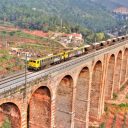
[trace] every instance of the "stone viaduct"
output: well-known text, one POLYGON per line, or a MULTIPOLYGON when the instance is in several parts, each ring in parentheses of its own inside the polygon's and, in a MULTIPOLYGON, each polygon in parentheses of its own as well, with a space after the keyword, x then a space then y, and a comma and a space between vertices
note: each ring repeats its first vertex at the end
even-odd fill
MULTIPOLYGON (((61 70, 48 75, 47 77, 40 78, 28 83, 27 84, 27 88, 21 87, 13 89, 9 92, 5 92, 1 95, 0 102, 0 125, 6 115, 11 122, 12 128, 88 128, 90 123, 92 119, 99 119, 104 112, 104 107, 105 101, 109 100, 113 98, 113 93, 117 93, 118 91, 123 85, 127 81, 128 75, 128 41, 127 40, 115 45, 110 46, 94 52, 94 56, 88 58, 76 64, 65 67, 61 70), (107 49, 104 52, 103 49, 107 49)), ((87 54, 83 56, 88 56, 87 54)))

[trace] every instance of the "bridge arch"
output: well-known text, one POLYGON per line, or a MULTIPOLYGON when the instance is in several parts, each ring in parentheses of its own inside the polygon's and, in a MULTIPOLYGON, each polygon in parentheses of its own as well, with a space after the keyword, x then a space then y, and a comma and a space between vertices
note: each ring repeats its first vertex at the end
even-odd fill
POLYGON ((56 103, 55 118, 55 124, 56 128, 69 128, 71 127, 72 109, 73 92, 73 80, 71 76, 69 75, 67 75, 63 77, 60 82, 57 89, 56 94, 56 103))
POLYGON ((42 86, 37 89, 35 91, 32 95, 30 101, 28 105, 27 114, 27 121, 28 127, 33 128, 37 127, 39 128, 43 127, 46 128, 50 128, 51 126, 51 93, 48 87, 46 86, 42 86))
POLYGON ((115 56, 113 53, 110 57, 108 62, 107 73, 105 87, 105 100, 111 99, 112 97, 113 83, 114 74, 115 60, 115 56))
POLYGON ((120 76, 121 72, 121 68, 122 58, 122 51, 119 51, 116 58, 115 72, 114 77, 114 91, 112 92, 116 93, 117 93, 117 92, 120 88, 120 78, 121 74, 120 76))
POLYGON ((92 73, 92 82, 91 86, 90 99, 90 111, 89 115, 90 117, 90 121, 91 121, 93 117, 97 118, 101 115, 99 115, 100 111, 100 103, 101 105, 100 101, 101 102, 100 100, 101 96, 102 82, 102 78, 103 74, 101 73, 103 73, 102 68, 102 63, 101 61, 97 61, 95 65, 94 66, 92 73))
POLYGON ((121 76, 121 83, 122 85, 124 81, 125 83, 126 71, 127 73, 126 69, 127 70, 128 56, 128 48, 126 48, 123 55, 122 67, 121 76))
POLYGON ((87 115, 88 100, 89 86, 90 74, 89 69, 88 67, 84 67, 80 72, 77 80, 76 89, 75 105, 75 128, 87 127, 86 126, 87 117, 88 113, 87 115))
POLYGON ((2 127, 6 126, 5 125, 12 128, 21 128, 21 114, 20 110, 16 104, 12 102, 7 102, 0 105, 0 127, 4 126, 2 127))

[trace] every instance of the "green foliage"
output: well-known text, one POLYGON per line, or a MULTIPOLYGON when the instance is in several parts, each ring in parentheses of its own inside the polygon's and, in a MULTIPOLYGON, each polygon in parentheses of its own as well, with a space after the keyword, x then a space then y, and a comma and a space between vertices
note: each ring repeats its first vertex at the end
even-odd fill
POLYGON ((123 91, 124 90, 126 86, 124 84, 122 87, 121 85, 120 91, 123 91))
POLYGON ((100 33, 96 33, 96 41, 100 41, 105 40, 105 34, 102 32, 98 32, 100 33))
POLYGON ((0 20, 8 22, 11 22, 23 28, 36 29, 47 31, 49 30, 56 31, 56 30, 69 32, 70 34, 70 28, 69 24, 75 26, 75 31, 79 30, 79 25, 83 27, 87 27, 94 30, 95 31, 99 31, 108 29, 117 24, 115 19, 112 17, 110 12, 108 11, 102 6, 89 0, 65 0, 63 1, 55 0, 8 0, 2 0, 0 6, 0 20))
POLYGON ((11 35, 9 36, 14 36, 15 32, 13 31, 9 33, 11 35))
POLYGON ((115 101, 118 97, 117 93, 113 93, 113 98, 115 101))
POLYGON ((0 49, 0 53, 1 55, 0 60, 1 64, 12 58, 12 56, 8 54, 8 52, 6 50, 0 49))
POLYGON ((108 107, 109 106, 105 105, 104 110, 106 112, 108 112, 108 107))
POLYGON ((127 100, 128 98, 128 92, 125 97, 127 100))
POLYGON ((1 128, 11 128, 11 123, 7 117, 3 124, 1 128))
POLYGON ((100 128, 105 128, 105 123, 103 123, 105 122, 101 123, 100 128))
POLYGON ((124 108, 128 108, 128 103, 122 103, 118 105, 120 106, 118 107, 124 108))
POLYGON ((115 128, 116 122, 116 118, 117 118, 115 114, 114 117, 113 122, 111 128, 115 128))
POLYGON ((125 113, 124 116, 124 122, 122 126, 122 128, 126 128, 126 118, 127 120, 126 115, 128 113, 125 113))

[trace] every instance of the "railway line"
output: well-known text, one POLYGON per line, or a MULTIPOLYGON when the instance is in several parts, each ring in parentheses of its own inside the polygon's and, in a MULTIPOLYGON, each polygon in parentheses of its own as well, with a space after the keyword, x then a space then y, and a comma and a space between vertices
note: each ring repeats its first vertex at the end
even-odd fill
MULTIPOLYGON (((22 77, 25 76, 25 71, 22 71, 22 72, 14 74, 14 75, 9 76, 2 79, 0 79, 0 85, 1 85, 14 80, 22 77)), ((32 73, 34 72, 27 71, 26 74, 27 75, 31 74, 32 73)))
MULTIPOLYGON (((43 70, 36 72, 27 72, 27 77, 26 75, 27 82, 30 82, 36 79, 46 77, 44 76, 49 76, 50 74, 55 73, 61 72, 65 69, 70 69, 74 67, 93 57, 95 57, 103 53, 108 53, 109 51, 126 44, 128 42, 124 41, 123 42, 119 42, 111 46, 107 47, 104 48, 87 54, 70 60, 53 66, 43 70)), ((11 77, 5 78, 0 80, 0 94, 1 94, 14 88, 19 87, 25 85, 25 75, 24 73, 17 76, 13 75, 13 77, 9 76, 11 77)))

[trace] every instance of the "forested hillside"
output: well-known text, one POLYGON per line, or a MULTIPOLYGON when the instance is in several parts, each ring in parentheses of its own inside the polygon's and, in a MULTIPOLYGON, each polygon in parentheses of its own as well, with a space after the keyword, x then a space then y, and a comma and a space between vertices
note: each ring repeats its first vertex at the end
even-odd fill
POLYGON ((115 25, 116 25, 116 20, 112 17, 111 13, 98 3, 95 3, 94 0, 62 0, 64 1, 58 0, 2 0, 0 4, 0 20, 9 21, 10 21, 21 27, 27 27, 33 29, 42 29, 44 30, 51 29, 55 30, 57 25, 58 26, 62 24, 61 23, 65 24, 66 27, 73 26, 80 26, 89 28, 95 31, 99 31, 104 30, 110 28, 115 25))

